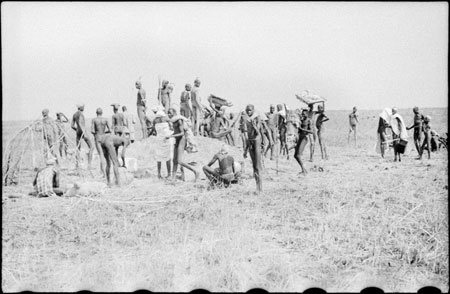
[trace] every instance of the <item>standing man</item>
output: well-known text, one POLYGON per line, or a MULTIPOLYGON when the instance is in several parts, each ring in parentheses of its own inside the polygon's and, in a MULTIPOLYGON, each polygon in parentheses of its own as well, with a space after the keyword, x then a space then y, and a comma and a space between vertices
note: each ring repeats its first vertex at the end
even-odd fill
MULTIPOLYGON (((311 129, 312 133, 309 134, 310 140, 310 161, 313 162, 313 157, 315 148, 315 144, 317 139, 317 134, 316 121, 317 115, 316 117, 317 111, 313 111, 314 103, 310 103, 312 104, 308 104, 308 118, 310 119, 311 123, 311 129)), ((322 107, 324 111, 324 102, 322 102, 322 107)))
POLYGON ((60 146, 59 150, 61 158, 63 155, 63 149, 64 151, 65 157, 67 157, 67 153, 68 145, 64 123, 68 123, 69 121, 67 117, 61 112, 56 113, 57 116, 56 123, 58 131, 58 136, 60 140, 60 146))
POLYGON ((45 151, 45 156, 46 158, 50 152, 56 159, 56 163, 59 163, 59 155, 57 151, 55 150, 57 147, 59 141, 58 138, 58 128, 55 122, 48 114, 49 114, 49 110, 47 109, 43 109, 42 112, 43 120, 42 118, 43 128, 43 137, 47 144, 43 145, 45 146, 44 153, 45 151))
POLYGON ((419 111, 419 107, 415 106, 413 109, 414 115, 414 123, 412 126, 408 127, 407 126, 407 130, 414 128, 414 131, 413 138, 416 149, 419 154, 419 157, 415 159, 419 159, 421 156, 421 148, 423 137, 423 131, 422 124, 423 126, 424 117, 419 111))
POLYGON ((91 127, 91 131, 94 136, 94 140, 98 154, 99 154, 100 166, 101 172, 104 177, 105 175, 105 168, 104 170, 105 159, 103 154, 101 145, 100 140, 104 134, 112 132, 111 131, 111 130, 108 119, 103 117, 102 116, 102 109, 98 107, 96 111, 97 117, 92 120, 91 127))
POLYGON ((119 171, 118 148, 123 145, 122 154, 123 165, 125 168, 125 153, 126 147, 128 147, 130 143, 128 139, 126 138, 110 134, 106 134, 99 137, 99 143, 102 148, 102 152, 106 161, 106 175, 108 186, 111 186, 110 176, 110 172, 111 164, 112 162, 115 177, 115 181, 116 185, 120 186, 121 184, 119 171))
POLYGON ((199 133, 199 129, 201 118, 202 111, 201 100, 199 89, 201 82, 197 77, 194 82, 194 86, 192 89, 191 94, 192 110, 193 126, 194 130, 193 131, 196 137, 199 133))
POLYGON ((192 121, 192 116, 191 97, 191 90, 192 88, 190 84, 186 84, 185 87, 185 92, 184 90, 181 94, 180 101, 180 114, 189 119, 192 121))
POLYGON ((322 105, 318 105, 318 112, 316 122, 317 135, 320 147, 322 160, 323 159, 324 159, 328 160, 328 156, 326 150, 326 146, 325 141, 323 136, 324 130, 324 128, 323 123, 329 120, 329 118, 325 115, 324 110, 322 105))
POLYGON ((254 110, 254 106, 250 103, 246 108, 247 117, 244 118, 244 131, 246 134, 246 147, 243 154, 244 158, 247 158, 247 150, 249 151, 253 166, 254 176, 256 181, 257 191, 258 193, 262 191, 262 187, 261 172, 262 168, 261 159, 261 128, 261 120, 260 115, 256 114, 254 110))
POLYGON ((269 113, 265 113, 268 119, 267 124, 268 130, 273 140, 273 144, 269 144, 265 150, 264 152, 264 156, 267 156, 267 152, 268 152, 270 148, 271 151, 270 160, 273 160, 274 148, 277 143, 276 129, 277 125, 277 114, 275 111, 275 106, 271 103, 269 113))
POLYGON ((168 112, 169 108, 171 108, 172 105, 171 100, 172 102, 171 95, 172 93, 174 88, 174 84, 172 83, 170 83, 167 87, 166 91, 162 93, 164 94, 162 97, 162 105, 164 106, 166 114, 168 112))
POLYGON ((112 118, 112 126, 115 135, 122 136, 124 135, 125 121, 124 115, 122 113, 118 113, 118 110, 120 105, 116 103, 110 105, 113 106, 114 115, 113 113, 112 118))
POLYGON ((146 109, 146 93, 144 89, 143 90, 141 82, 142 81, 138 80, 135 85, 138 90, 137 97, 137 112, 138 116, 141 126, 143 139, 147 138, 147 134, 146 117, 145 113, 146 109))
POLYGON ((136 124, 136 122, 134 116, 130 113, 127 112, 127 108, 126 106, 122 106, 122 109, 124 117, 125 131, 124 130, 125 136, 131 141, 129 142, 133 143, 135 139, 135 131, 134 124, 136 124))
POLYGON ((158 104, 162 104, 162 96, 165 91, 166 91, 169 84, 169 82, 168 80, 164 80, 163 79, 162 84, 158 90, 157 98, 158 100, 158 104))
POLYGON ((355 146, 356 148, 357 136, 357 124, 359 123, 358 118, 356 105, 354 108, 353 106, 353 110, 351 114, 349 114, 349 127, 348 142, 349 145, 350 141, 350 136, 353 131, 354 134, 354 140, 355 146))
POLYGON ((85 128, 85 118, 83 113, 84 109, 84 104, 78 104, 77 106, 78 110, 74 113, 72 121, 71 127, 76 133, 76 142, 78 150, 76 154, 76 167, 78 168, 80 158, 79 154, 81 147, 81 139, 85 139, 84 140, 88 146, 89 150, 88 157, 88 168, 91 169, 92 155, 94 147, 88 133, 85 128))

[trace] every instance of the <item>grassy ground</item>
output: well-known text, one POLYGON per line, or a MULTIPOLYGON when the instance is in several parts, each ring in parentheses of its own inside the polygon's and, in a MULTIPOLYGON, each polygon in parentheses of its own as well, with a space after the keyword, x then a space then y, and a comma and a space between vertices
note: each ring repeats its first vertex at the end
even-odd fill
MULTIPOLYGON (((376 286, 386 291, 415 291, 425 286, 434 286, 448 292, 448 152, 433 153, 431 159, 415 160, 416 154, 410 143, 401 163, 394 163, 392 149, 384 160, 374 152, 377 111, 361 111, 360 140, 356 148, 347 145, 347 112, 330 112, 327 130, 329 161, 321 161, 318 147, 314 162, 305 162, 309 173, 306 177, 298 175, 299 167, 295 161, 280 158, 277 172, 275 161, 264 160, 263 194, 255 195, 255 183, 251 176, 250 162, 247 158, 244 184, 225 189, 206 191, 206 180, 192 184, 193 176, 186 172, 187 181, 174 183, 157 180, 148 142, 137 143, 128 153, 138 158, 140 167, 150 170, 151 177, 136 179, 126 187, 108 189, 103 196, 78 198, 35 198, 22 195, 31 190, 31 184, 3 188, 3 196, 16 195, 3 203, 2 266, 2 291, 76 291, 82 289, 96 291, 130 291, 141 289, 156 291, 189 291, 198 287, 214 291, 244 291, 257 287, 272 291, 302 291, 311 287, 320 287, 327 291, 359 291, 365 287, 376 286)), ((440 134, 447 130, 447 109, 429 109, 435 128, 440 134)), ((219 145, 215 142, 206 144, 202 141, 203 152, 190 158, 199 163, 197 169, 208 161, 219 145)), ((64 168, 63 185, 79 179, 68 163, 64 168)), ((93 177, 84 172, 85 180, 98 180, 96 173, 93 177)), ((403 115, 408 124, 413 118, 404 110, 403 115)), ((31 178, 33 172, 25 170, 24 177, 31 178)), ((304 154, 305 160, 309 155, 308 147, 304 154)))

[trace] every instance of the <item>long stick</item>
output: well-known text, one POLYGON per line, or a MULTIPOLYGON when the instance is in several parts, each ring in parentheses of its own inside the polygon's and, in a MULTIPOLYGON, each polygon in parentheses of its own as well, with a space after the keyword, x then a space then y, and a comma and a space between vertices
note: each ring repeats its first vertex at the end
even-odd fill
POLYGON ((158 101, 158 105, 161 105, 161 78, 159 74, 158 76, 158 95, 157 97, 158 101))
MULTIPOLYGON (((277 142, 278 134, 278 122, 279 118, 278 116, 279 114, 277 112, 276 117, 276 125, 274 142, 276 149, 275 147, 276 157, 276 173, 278 176, 278 166, 279 150, 277 142)), ((280 137, 280 141, 281 143, 281 139, 280 137)))

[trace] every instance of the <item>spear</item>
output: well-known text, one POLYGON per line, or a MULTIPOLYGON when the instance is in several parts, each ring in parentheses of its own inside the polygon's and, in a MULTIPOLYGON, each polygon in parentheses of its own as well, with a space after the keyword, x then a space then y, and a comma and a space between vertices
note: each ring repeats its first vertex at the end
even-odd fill
POLYGON ((158 101, 158 105, 161 105, 161 100, 160 102, 161 98, 161 77, 162 76, 158 75, 158 95, 157 97, 158 101))

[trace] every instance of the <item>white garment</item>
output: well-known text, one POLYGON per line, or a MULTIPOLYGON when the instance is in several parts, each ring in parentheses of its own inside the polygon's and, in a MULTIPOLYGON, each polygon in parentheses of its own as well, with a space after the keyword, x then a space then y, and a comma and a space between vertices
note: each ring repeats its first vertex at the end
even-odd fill
POLYGON ((400 139, 405 140, 407 140, 408 136, 405 124, 403 118, 397 113, 391 116, 391 122, 390 122, 393 133, 400 136, 400 139), (401 123, 400 125, 397 119, 399 119, 401 123))
POLYGON ((167 161, 172 159, 173 155, 174 142, 174 138, 166 139, 166 137, 171 135, 172 133, 169 126, 169 122, 161 122, 163 123, 158 123, 154 126, 157 134, 156 137, 155 152, 154 157, 156 161, 163 162, 167 161))

